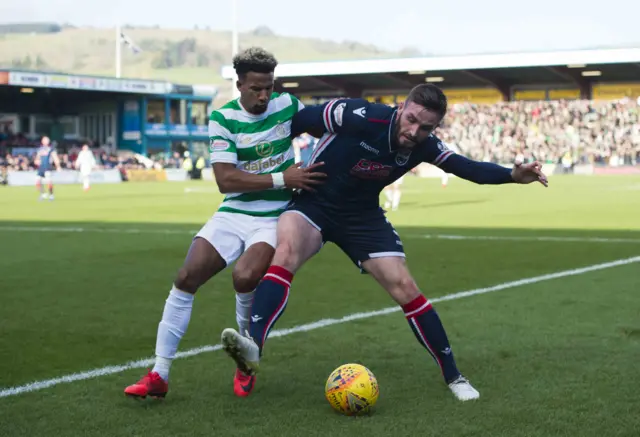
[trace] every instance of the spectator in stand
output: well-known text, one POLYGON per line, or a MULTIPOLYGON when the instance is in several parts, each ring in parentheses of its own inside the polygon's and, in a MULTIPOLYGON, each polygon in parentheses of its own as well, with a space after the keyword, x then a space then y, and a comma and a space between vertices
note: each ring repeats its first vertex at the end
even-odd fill
MULTIPOLYGON (((581 164, 621 166, 626 165, 640 165, 640 99, 624 99, 617 101, 519 101, 485 105, 468 103, 452 104, 442 126, 438 131, 440 138, 453 147, 459 148, 461 153, 473 159, 506 164, 519 160, 526 162, 537 160, 545 163, 560 164, 571 162, 571 166, 581 164)), ((33 156, 39 143, 35 137, 32 141, 22 133, 14 134, 5 128, 0 135, 0 165, 8 171, 35 170, 33 156)), ((123 174, 128 169, 146 168, 134 157, 120 158, 101 149, 97 153, 99 168, 118 168, 123 174)), ((55 147, 60 153, 62 168, 72 169, 82 144, 63 141, 55 147)), ((311 154, 316 140, 305 134, 294 141, 298 156, 306 162, 311 154)), ((176 152, 167 159, 161 157, 156 160, 157 166, 164 168, 183 168, 185 159, 176 152)), ((97 149, 97 145, 93 143, 90 148, 97 149)))
POLYGON ((486 161, 509 163, 519 158, 525 161, 538 160, 543 162, 560 164, 567 153, 574 164, 617 165, 637 165, 640 161, 640 129, 639 106, 637 101, 626 99, 619 101, 550 101, 532 102, 524 101, 500 103, 495 105, 452 104, 444 125, 439 131, 440 137, 446 142, 457 145, 464 154, 472 158, 486 161))

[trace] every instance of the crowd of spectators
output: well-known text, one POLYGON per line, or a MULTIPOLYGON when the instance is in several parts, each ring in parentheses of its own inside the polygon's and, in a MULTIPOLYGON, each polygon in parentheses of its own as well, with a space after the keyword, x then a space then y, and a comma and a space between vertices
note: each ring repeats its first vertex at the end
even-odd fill
POLYGON ((438 129, 438 136, 447 143, 456 145, 466 156, 478 160, 502 163, 510 163, 517 159, 538 160, 547 163, 560 163, 568 158, 574 163, 615 166, 640 164, 640 106, 638 100, 626 99, 619 101, 526 101, 506 102, 493 105, 457 104, 451 106, 442 128, 438 129))
MULTIPOLYGON (((611 165, 640 165, 640 100, 627 99, 619 101, 518 101, 486 105, 467 103, 451 105, 442 126, 437 130, 437 134, 445 143, 455 146, 465 155, 476 160, 503 163, 538 160, 545 163, 611 165)), ((112 148, 89 143, 100 169, 118 168, 123 172, 130 169, 155 168, 182 168, 204 157, 191 157, 186 153, 174 152, 168 155, 161 154, 147 158, 130 153, 117 152, 112 148)), ((39 139, 5 131, 0 133, 0 170, 7 171, 32 170, 36 168, 34 161, 39 139)), ((64 141, 59 144, 54 142, 63 169, 72 169, 75 160, 84 142, 64 141)), ((307 134, 294 140, 297 155, 304 160, 310 156, 316 140, 307 134)))

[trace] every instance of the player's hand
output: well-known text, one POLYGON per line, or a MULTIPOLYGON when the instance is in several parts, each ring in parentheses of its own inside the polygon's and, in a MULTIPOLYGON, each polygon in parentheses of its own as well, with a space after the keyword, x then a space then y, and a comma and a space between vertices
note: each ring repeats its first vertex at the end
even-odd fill
POLYGON ((324 173, 313 171, 316 169, 324 165, 324 162, 317 163, 305 168, 302 168, 303 163, 299 162, 288 168, 283 173, 286 188, 301 189, 312 192, 315 192, 314 185, 322 184, 327 175, 324 173))
POLYGON ((528 164, 515 163, 511 173, 513 179, 516 183, 523 184, 528 184, 534 182, 539 182, 546 187, 548 187, 548 180, 546 176, 541 170, 542 166, 539 162, 536 161, 528 164))

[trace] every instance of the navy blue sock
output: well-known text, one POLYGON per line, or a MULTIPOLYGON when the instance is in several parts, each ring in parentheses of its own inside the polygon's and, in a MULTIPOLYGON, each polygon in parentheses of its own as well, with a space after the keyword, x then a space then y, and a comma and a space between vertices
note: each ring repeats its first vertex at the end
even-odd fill
POLYGON ((261 354, 269 332, 275 324, 278 319, 285 310, 289 295, 289 289, 293 278, 293 274, 284 268, 277 266, 271 266, 256 289, 253 299, 249 328, 249 333, 260 349, 261 354))
POLYGON ((407 304, 402 306, 402 308, 411 328, 419 342, 423 345, 434 359, 440 368, 446 383, 450 383, 460 376, 460 373, 456 366, 455 360, 446 333, 438 315, 429 302, 422 294, 407 304))

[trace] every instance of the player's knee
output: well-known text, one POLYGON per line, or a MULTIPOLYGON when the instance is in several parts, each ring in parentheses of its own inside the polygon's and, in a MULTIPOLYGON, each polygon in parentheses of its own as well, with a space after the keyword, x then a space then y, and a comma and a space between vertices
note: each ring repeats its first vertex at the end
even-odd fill
POLYGON ((233 284, 235 291, 239 293, 248 293, 254 291, 262 277, 260 271, 259 273, 256 269, 247 268, 240 270, 234 270, 232 274, 233 284))
POLYGON ((202 284, 201 282, 200 275, 192 269, 191 269, 183 265, 178 271, 175 279, 174 284, 179 290, 184 291, 190 293, 195 293, 202 284))
POLYGON ((278 243, 272 264, 275 265, 280 266, 292 272, 296 270, 299 262, 300 257, 298 253, 294 250, 293 245, 286 241, 278 242, 278 243))
POLYGON ((393 290, 392 294, 397 303, 401 305, 405 305, 413 300, 421 294, 421 292, 413 278, 409 276, 402 276, 395 280, 392 288, 393 290))

